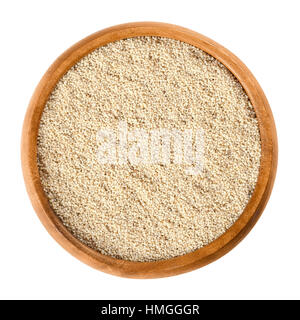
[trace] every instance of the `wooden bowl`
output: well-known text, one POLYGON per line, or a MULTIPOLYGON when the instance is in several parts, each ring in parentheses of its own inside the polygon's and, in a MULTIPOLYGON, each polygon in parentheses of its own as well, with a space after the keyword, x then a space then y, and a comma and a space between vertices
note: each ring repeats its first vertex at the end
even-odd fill
POLYGON ((27 190, 33 206, 39 218, 47 230, 55 240, 74 256, 92 267, 114 275, 133 278, 151 278, 171 276, 199 268, 221 257, 238 244, 248 233, 261 215, 270 195, 276 173, 277 159, 277 141, 275 125, 269 105, 263 91, 254 77, 248 69, 236 56, 220 45, 206 37, 190 30, 178 26, 162 23, 142 22, 118 25, 95 33, 82 40, 67 50, 52 64, 39 83, 32 97, 24 120, 21 151, 23 174, 27 190), (183 41, 201 49, 214 57, 225 65, 237 78, 247 93, 255 110, 258 119, 261 141, 261 161, 258 179, 254 192, 244 211, 236 222, 221 236, 209 244, 191 253, 171 259, 153 262, 135 262, 122 260, 101 254, 85 245, 73 236, 66 228, 50 207, 40 181, 37 163, 37 138, 40 119, 46 102, 50 94, 59 80, 76 62, 95 49, 108 43, 119 40, 138 36, 161 36, 183 41))

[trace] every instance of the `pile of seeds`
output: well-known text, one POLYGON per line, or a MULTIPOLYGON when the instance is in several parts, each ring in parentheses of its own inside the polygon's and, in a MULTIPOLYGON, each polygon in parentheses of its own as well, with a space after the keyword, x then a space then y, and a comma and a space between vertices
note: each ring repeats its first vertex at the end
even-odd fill
POLYGON ((42 115, 38 137, 38 165, 42 185, 53 210, 73 235, 88 246, 106 255, 131 261, 152 261, 171 258, 191 252, 210 243, 224 233, 240 216, 252 195, 258 176, 261 152, 260 137, 256 115, 247 95, 237 80, 226 67, 211 56, 197 48, 176 40, 157 37, 137 37, 114 42, 99 48, 86 56, 70 69, 60 80, 49 98, 42 115), (96 137, 99 129, 117 130, 120 123, 126 123, 128 130, 143 129, 147 133, 155 129, 177 130, 183 132, 188 129, 196 130, 202 128, 204 135, 203 167, 200 175, 188 175, 185 165, 172 162, 168 164, 133 164, 129 162, 108 164, 99 162, 97 155, 102 142, 96 137))

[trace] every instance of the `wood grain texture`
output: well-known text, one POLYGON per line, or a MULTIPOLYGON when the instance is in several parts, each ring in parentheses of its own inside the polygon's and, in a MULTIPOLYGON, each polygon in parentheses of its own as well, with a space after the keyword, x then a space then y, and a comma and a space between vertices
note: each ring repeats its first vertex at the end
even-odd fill
POLYGON ((248 233, 261 215, 268 200, 273 186, 276 172, 278 154, 276 130, 272 114, 267 100, 260 86, 249 70, 238 58, 225 48, 208 38, 193 31, 177 26, 163 23, 149 22, 140 22, 118 25, 98 32, 91 35, 74 45, 65 52, 52 64, 39 83, 32 97, 24 120, 21 147, 22 168, 27 191, 37 215, 47 230, 54 239, 75 257, 95 268, 114 275, 133 278, 153 278, 171 276, 190 271, 203 266, 221 257, 238 244, 248 233), (256 112, 258 120, 261 139, 262 152, 260 168, 257 184, 252 196, 244 211, 237 221, 222 235, 210 244, 191 253, 167 260, 152 262, 134 262, 116 259, 102 254, 88 247, 77 239, 70 233, 51 209, 41 184, 37 164, 37 138, 40 119, 46 102, 51 92, 59 80, 76 62, 95 49, 110 42, 137 36, 161 36, 183 41, 201 49, 222 62, 237 78, 247 93, 256 112))

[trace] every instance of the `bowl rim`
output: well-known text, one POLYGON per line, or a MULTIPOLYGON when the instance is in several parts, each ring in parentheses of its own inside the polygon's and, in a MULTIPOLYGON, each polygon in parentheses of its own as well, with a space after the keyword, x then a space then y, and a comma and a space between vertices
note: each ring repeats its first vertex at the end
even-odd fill
POLYGON ((250 71, 234 54, 216 42, 198 33, 176 25, 158 22, 132 22, 111 27, 97 32, 87 37, 75 44, 58 57, 45 73, 37 86, 31 99, 24 119, 21 146, 21 160, 24 179, 27 191, 33 207, 42 223, 51 236, 66 250, 81 261, 101 271, 114 275, 131 278, 155 278, 171 276, 194 270, 210 263, 221 257, 232 249, 247 235, 259 218, 263 211, 270 196, 276 173, 278 154, 277 136, 273 116, 267 100, 260 86, 250 71), (119 40, 140 36, 154 36, 165 37, 182 41, 197 47, 211 55, 224 64, 235 76, 239 81, 248 95, 257 115, 261 140, 261 159, 258 179, 252 196, 240 217, 236 221, 228 230, 215 240, 207 245, 190 253, 170 259, 151 262, 137 262, 118 259, 104 255, 90 248, 74 237, 62 223, 50 207, 40 181, 37 163, 37 137, 41 115, 50 94, 61 77, 76 63, 83 57, 95 49, 108 43, 119 40))

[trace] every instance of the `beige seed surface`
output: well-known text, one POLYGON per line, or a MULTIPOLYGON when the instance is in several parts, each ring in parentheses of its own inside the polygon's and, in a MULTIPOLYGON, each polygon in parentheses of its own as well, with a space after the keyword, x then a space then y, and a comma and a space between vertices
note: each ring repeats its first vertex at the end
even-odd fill
POLYGON ((99 48, 83 58, 64 75, 53 91, 46 105, 41 119, 38 140, 38 164, 42 185, 54 211, 74 236, 90 247, 104 254, 127 260, 138 261, 152 261, 171 258, 191 252, 210 243, 226 231, 242 213, 254 190, 259 171, 261 148, 257 118, 248 97, 237 80, 226 67, 209 55, 191 45, 171 39, 155 37, 136 37, 115 42, 99 48), (153 129, 162 128, 184 130, 202 128, 205 136, 204 153, 204 169, 202 174, 193 176, 186 174, 184 165, 173 164, 121 165, 100 164, 97 160, 97 151, 101 145, 97 138, 97 131, 102 128, 117 128, 120 121, 126 121, 129 130, 142 128, 149 132, 153 129))

